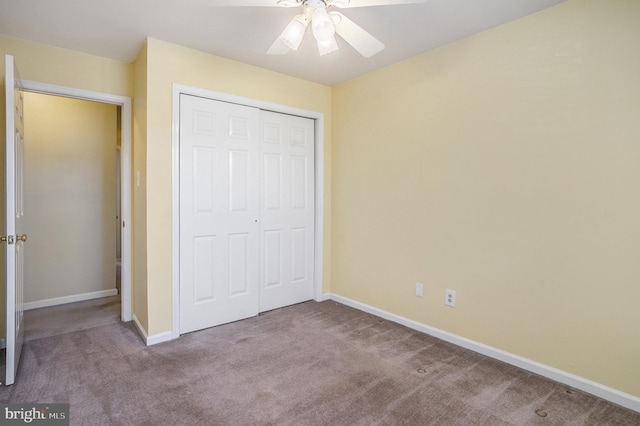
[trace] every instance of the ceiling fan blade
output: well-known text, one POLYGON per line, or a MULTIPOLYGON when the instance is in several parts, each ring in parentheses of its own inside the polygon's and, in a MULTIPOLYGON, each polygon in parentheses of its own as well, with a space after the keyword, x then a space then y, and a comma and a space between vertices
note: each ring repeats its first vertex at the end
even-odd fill
POLYGON ((339 35, 348 43, 362 55, 367 58, 372 56, 384 49, 385 45, 348 18, 339 12, 331 12, 330 14, 334 19, 337 34, 339 35))
POLYGON ((268 48, 267 54, 272 55, 284 55, 288 53, 291 49, 283 43, 280 39, 281 38, 277 38, 269 49, 268 48))
POLYGON ((210 5, 214 7, 296 7, 301 5, 301 2, 294 0, 211 0, 210 5))
POLYGON ((369 7, 370 6, 382 6, 395 5, 408 4, 425 3, 430 0, 333 0, 329 0, 328 4, 341 8, 369 7))

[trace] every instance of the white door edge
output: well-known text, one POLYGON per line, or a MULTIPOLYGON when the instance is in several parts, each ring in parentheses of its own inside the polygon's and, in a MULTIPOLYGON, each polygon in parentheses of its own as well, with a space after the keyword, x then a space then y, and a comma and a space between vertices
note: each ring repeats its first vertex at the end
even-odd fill
POLYGON ((22 141, 23 134, 16 128, 16 112, 22 120, 22 102, 16 102, 16 88, 22 91, 22 85, 13 56, 5 54, 5 96, 3 100, 5 107, 5 159, 4 163, 6 176, 4 189, 5 205, 4 230, 6 240, 5 273, 5 318, 6 358, 4 376, 4 382, 0 384, 11 385, 15 383, 18 368, 24 341, 23 298, 23 280, 19 279, 24 269, 24 262, 18 262, 18 251, 24 245, 16 240, 15 245, 11 238, 18 233, 18 211, 21 207, 18 201, 18 194, 22 192, 22 183, 18 184, 18 175, 16 167, 21 168, 23 161, 23 157, 16 154, 20 151, 18 140, 22 141))
POLYGON ((314 290, 314 300, 321 302, 323 293, 322 285, 323 276, 322 272, 323 260, 324 184, 324 113, 313 111, 288 106, 190 86, 174 83, 172 98, 172 337, 177 339, 180 335, 179 317, 180 277, 179 263, 180 259, 180 241, 179 226, 180 222, 179 157, 179 148, 180 98, 181 94, 197 96, 214 100, 238 104, 279 113, 294 115, 315 120, 314 130, 315 146, 315 244, 314 263, 315 267, 314 290))
POLYGON ((132 320, 131 294, 132 252, 131 216, 132 196, 131 162, 132 156, 132 103, 130 97, 57 85, 26 80, 22 80, 24 91, 98 102, 103 103, 118 105, 122 108, 121 113, 121 186, 122 207, 121 216, 125 226, 122 230, 121 275, 121 320, 127 322, 132 320))

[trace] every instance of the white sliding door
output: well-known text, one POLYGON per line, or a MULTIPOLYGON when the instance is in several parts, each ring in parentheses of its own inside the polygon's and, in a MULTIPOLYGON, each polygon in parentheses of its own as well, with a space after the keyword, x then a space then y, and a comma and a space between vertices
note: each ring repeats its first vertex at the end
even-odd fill
POLYGON ((180 144, 180 332, 184 333, 258 315, 259 238, 259 110, 187 95, 181 95, 180 144))
POLYGON ((181 94, 180 106, 180 334, 254 316, 261 312, 312 299, 314 284, 314 120, 265 111, 250 107, 181 94))
POLYGON ((261 206, 261 233, 260 308, 261 312, 313 299, 314 261, 314 121, 310 119, 265 111, 261 111, 262 153, 261 206))

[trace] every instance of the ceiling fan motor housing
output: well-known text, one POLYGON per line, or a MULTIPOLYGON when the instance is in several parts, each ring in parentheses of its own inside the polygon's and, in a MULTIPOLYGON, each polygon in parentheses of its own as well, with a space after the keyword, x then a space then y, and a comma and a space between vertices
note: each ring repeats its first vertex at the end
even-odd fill
POLYGON ((317 9, 319 8, 326 9, 327 5, 325 1, 323 0, 304 0, 303 3, 304 7, 307 8, 317 9))

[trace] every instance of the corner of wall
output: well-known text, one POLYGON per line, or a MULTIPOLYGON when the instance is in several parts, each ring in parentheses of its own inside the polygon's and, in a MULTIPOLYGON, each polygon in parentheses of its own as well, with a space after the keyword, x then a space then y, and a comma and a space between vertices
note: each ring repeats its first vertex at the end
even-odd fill
POLYGON ((146 185, 147 108, 147 44, 146 41, 132 65, 133 105, 133 147, 132 182, 133 206, 132 217, 133 221, 132 228, 133 249, 132 276, 132 308, 136 325, 140 327, 147 332, 149 328, 148 319, 147 256, 146 185))

